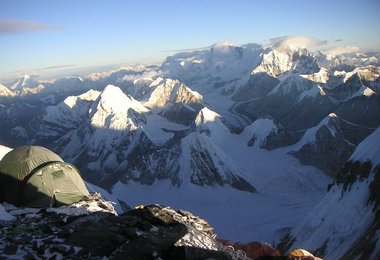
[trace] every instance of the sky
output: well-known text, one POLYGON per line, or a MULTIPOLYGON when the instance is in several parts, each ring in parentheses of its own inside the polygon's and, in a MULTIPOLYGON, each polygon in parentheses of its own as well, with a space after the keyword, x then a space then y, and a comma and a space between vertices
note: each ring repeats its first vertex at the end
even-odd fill
POLYGON ((218 42, 228 41, 237 44, 253 43, 266 44, 279 44, 292 37, 297 37, 305 42, 319 48, 347 47, 367 51, 380 50, 380 0, 261 0, 140 0, 136 1, 118 0, 0 0, 0 77, 10 75, 26 73, 41 73, 48 71, 114 64, 158 62, 176 50, 206 47, 218 42))

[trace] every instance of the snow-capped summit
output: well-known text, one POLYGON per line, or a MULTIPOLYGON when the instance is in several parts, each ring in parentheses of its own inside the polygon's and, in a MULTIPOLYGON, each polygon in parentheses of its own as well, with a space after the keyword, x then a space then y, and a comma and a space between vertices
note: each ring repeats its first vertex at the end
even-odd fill
POLYGON ((147 112, 148 110, 139 102, 132 97, 126 94, 118 87, 111 85, 107 85, 100 95, 100 99, 97 108, 103 110, 108 113, 118 113, 127 112, 131 108, 138 112, 147 112))
POLYGON ((342 84, 346 83, 351 79, 356 77, 364 82, 376 82, 380 76, 380 68, 379 68, 372 66, 367 66, 363 67, 359 67, 354 69, 354 70, 347 72, 343 70, 341 71, 334 71, 332 75, 331 74, 331 79, 327 82, 329 88, 334 88, 342 84))
POLYGON ((303 74, 310 74, 318 72, 320 69, 316 59, 315 58, 312 53, 305 49, 277 48, 279 49, 270 49, 266 51, 268 52, 263 54, 261 63, 256 69, 252 71, 252 74, 259 73, 268 73, 270 76, 277 77, 282 74, 289 71, 296 72, 303 74))
POLYGON ((204 125, 210 123, 216 122, 221 120, 221 116, 215 112, 206 107, 202 109, 198 114, 195 121, 196 126, 201 127, 199 126, 204 125))
POLYGON ((149 142, 142 128, 146 123, 146 116, 143 114, 149 110, 129 95, 124 94, 120 88, 110 85, 101 92, 91 90, 79 96, 69 97, 63 102, 56 106, 51 106, 47 108, 39 127, 37 137, 40 143, 44 143, 52 149, 59 151, 62 157, 71 162, 73 162, 81 169, 83 174, 93 181, 99 183, 99 176, 103 177, 103 184, 110 182, 107 173, 111 171, 112 180, 118 178, 118 168, 124 169, 121 163, 126 153, 130 152, 137 145, 141 145, 141 138, 145 138, 149 142))
POLYGON ((312 81, 316 83, 325 84, 326 84, 330 77, 329 72, 326 68, 321 67, 319 71, 311 74, 304 74, 300 75, 300 76, 312 81))
POLYGON ((255 193, 256 191, 255 187, 248 180, 244 173, 236 163, 221 149, 216 140, 221 141, 217 138, 213 138, 213 132, 210 136, 195 132, 190 134, 181 141, 182 154, 180 159, 181 171, 179 172, 182 179, 186 182, 202 186, 223 186, 227 184, 239 190, 255 193))
POLYGON ((101 92, 92 90, 78 96, 71 96, 67 97, 64 101, 55 106, 48 106, 45 111, 42 120, 45 124, 42 125, 39 130, 39 135, 47 137, 50 136, 58 136, 64 133, 69 129, 76 129, 80 125, 82 120, 88 117, 89 110, 92 102, 94 102, 99 96, 101 92), (62 127, 63 132, 57 131, 57 127, 51 127, 49 126, 59 126, 58 128, 62 127), (44 127, 46 123, 48 127, 44 127))
POLYGON ((365 67, 357 68, 350 72, 340 71, 335 71, 328 81, 326 87, 331 97, 342 102, 348 101, 357 97, 365 96, 369 97, 374 94, 379 93, 380 89, 380 77, 379 68, 371 66, 367 66, 365 67))
POLYGON ((233 43, 226 41, 222 42, 218 42, 212 45, 211 48, 211 49, 221 51, 228 51, 229 48, 232 48, 236 46, 236 45, 233 44, 233 43))
POLYGON ((353 144, 346 140, 345 134, 342 129, 342 121, 335 113, 331 113, 318 123, 318 125, 306 130, 300 141, 294 145, 291 154, 300 160, 301 163, 313 165, 319 168, 325 172, 333 176, 341 166, 348 159, 355 147, 353 144))
POLYGON ((22 96, 38 94, 43 91, 44 91, 45 87, 45 85, 40 82, 38 78, 40 77, 37 75, 24 75, 24 76, 16 80, 9 83, 4 86, 0 84, 0 96, 22 96))
POLYGON ((127 128, 130 124, 130 120, 131 110, 135 112, 140 113, 148 112, 148 109, 143 106, 140 102, 136 100, 132 97, 123 93, 121 89, 112 85, 108 85, 103 91, 100 95, 96 103, 96 107, 92 105, 91 112, 91 125, 94 127, 101 128, 106 127, 111 129, 115 129, 122 130, 127 128))
POLYGON ((35 87, 39 85, 38 75, 27 75, 27 74, 22 77, 14 82, 10 84, 10 89, 14 91, 19 91, 21 92, 23 88, 30 88, 35 87))
POLYGON ((207 92, 222 91, 218 88, 223 85, 222 92, 229 93, 235 88, 244 83, 248 80, 250 72, 256 67, 260 59, 260 54, 263 48, 259 45, 253 44, 238 46, 228 43, 219 43, 202 50, 198 50, 190 52, 178 53, 172 56, 168 57, 161 67, 161 73, 167 77, 179 79, 192 88, 202 94, 207 92))
POLYGON ((197 113, 203 105, 203 96, 187 87, 185 84, 178 80, 158 78, 150 84, 149 88, 154 89, 151 93, 149 99, 143 104, 147 107, 159 112, 163 116, 171 121, 178 123, 187 125, 192 123, 197 113))
POLYGON ((190 105, 195 105, 201 103, 203 98, 198 92, 194 91, 189 88, 183 83, 178 80, 168 79, 164 79, 160 78, 160 79, 153 82, 152 84, 158 84, 148 100, 144 105, 151 108, 161 108, 170 103, 172 104, 177 103, 182 103, 190 105))
POLYGON ((15 93, 13 92, 5 86, 1 84, 0 85, 0 97, 10 97, 15 96, 15 93))
POLYGON ((151 112, 138 101, 123 93, 121 89, 109 84, 102 92, 90 91, 84 94, 67 98, 60 105, 48 107, 40 125, 38 139, 40 143, 54 144, 53 149, 59 151, 62 157, 78 166, 86 178, 103 186, 112 185, 120 180, 124 182, 132 181, 144 184, 151 184, 159 180, 170 180, 175 186, 190 183, 201 186, 222 186, 227 184, 239 190, 255 192, 255 188, 243 177, 243 172, 216 144, 231 133, 224 125, 220 115, 204 107, 200 112, 192 108, 193 102, 201 102, 201 96, 188 88, 178 80, 160 79, 150 84, 156 84, 155 89, 147 103, 165 106, 161 115, 166 117, 168 112, 167 107, 177 104, 183 104, 184 108, 195 113, 192 122, 199 131, 191 132, 193 127, 187 127, 169 122, 163 123, 156 120, 166 121, 155 112, 151 112), (159 139, 158 135, 168 136, 159 139), (209 132, 203 135, 203 130, 209 132))
POLYGON ((321 69, 312 53, 305 49, 278 48, 276 49, 267 48, 261 55, 261 59, 257 67, 252 70, 248 79, 245 84, 238 87, 234 94, 233 99, 237 101, 243 101, 251 99, 261 99, 267 95, 278 93, 279 94, 290 94, 292 98, 299 96, 303 91, 307 91, 311 89, 315 83, 304 76, 307 75, 318 73, 321 69))
POLYGON ((348 72, 356 68, 370 65, 378 67, 380 65, 380 61, 378 53, 365 53, 361 52, 357 46, 348 46, 344 47, 339 47, 335 48, 325 51, 317 52, 316 56, 320 65, 328 69, 339 70, 344 70, 348 72))
POLYGON ((359 67, 354 70, 353 73, 357 73, 360 77, 362 79, 366 81, 376 81, 380 76, 380 67, 370 66, 365 66, 363 67, 359 67))
POLYGON ((230 133, 229 129, 226 126, 223 121, 224 121, 222 117, 217 113, 213 111, 206 107, 202 109, 201 109, 197 115, 195 121, 196 128, 198 132, 202 133, 206 133, 209 137, 213 138, 216 142, 223 142, 223 141, 230 133))
POLYGON ((335 137, 335 135, 337 130, 336 127, 335 129, 338 118, 336 114, 334 113, 330 113, 330 114, 320 121, 316 126, 311 128, 306 131, 298 145, 303 145, 307 143, 315 143, 316 141, 317 133, 321 128, 325 128, 329 131, 331 135, 335 137))

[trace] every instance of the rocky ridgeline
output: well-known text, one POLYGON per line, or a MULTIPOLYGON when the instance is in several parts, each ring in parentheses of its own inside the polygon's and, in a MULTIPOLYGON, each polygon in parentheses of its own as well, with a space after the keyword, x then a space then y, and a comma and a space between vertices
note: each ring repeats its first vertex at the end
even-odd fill
POLYGON ((47 209, 16 208, 8 204, 3 204, 4 208, 14 219, 9 221, 0 221, 0 259, 81 259, 85 258, 94 259, 104 259, 104 257, 112 259, 228 259, 238 254, 245 256, 240 252, 236 252, 224 246, 216 240, 211 228, 207 222, 185 211, 176 211, 170 208, 157 205, 141 206, 120 215, 116 215, 111 204, 100 199, 57 208, 47 209))
MULTIPOLYGON (((186 259, 190 260, 209 259, 263 260, 267 259, 288 260, 296 260, 291 256, 281 256, 279 251, 274 249, 268 244, 255 241, 246 244, 236 243, 232 245, 228 240, 224 240, 216 237, 211 226, 204 220, 187 211, 177 210, 159 205, 139 206, 119 215, 115 211, 111 202, 104 201, 99 195, 90 200, 56 208, 41 209, 29 208, 18 208, 6 203, 0 204, 1 219, 0 224, 0 259, 134 259, 186 259)), ((311 255, 300 258, 306 260, 322 260, 311 255)))

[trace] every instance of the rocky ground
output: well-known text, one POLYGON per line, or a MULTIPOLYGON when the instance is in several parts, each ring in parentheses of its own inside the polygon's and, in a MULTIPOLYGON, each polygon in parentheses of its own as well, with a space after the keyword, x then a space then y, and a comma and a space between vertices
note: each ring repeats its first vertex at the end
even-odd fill
POLYGON ((115 259, 228 259, 239 254, 244 257, 243 252, 236 252, 224 246, 216 240, 211 227, 203 220, 185 211, 176 211, 170 208, 157 205, 143 206, 133 209, 117 216, 111 204, 101 200, 93 200, 53 209, 43 209, 17 208, 4 202, 3 207, 12 220, 0 221, 0 259, 102 259, 106 258, 115 259))
MULTIPOLYGON (((115 211, 112 202, 104 201, 96 192, 87 200, 72 205, 46 209, 24 208, 18 208, 6 203, 0 204, 0 259, 158 259, 185 259, 189 260, 206 259, 233 259, 246 260, 255 259, 259 260, 270 259, 294 259, 291 257, 283 256, 269 245, 264 246, 259 242, 253 242, 246 244, 231 244, 227 241, 216 237, 211 226, 204 220, 186 211, 173 209, 159 205, 140 206, 118 215, 115 211)), ((303 259, 320 259, 308 257, 303 259)))

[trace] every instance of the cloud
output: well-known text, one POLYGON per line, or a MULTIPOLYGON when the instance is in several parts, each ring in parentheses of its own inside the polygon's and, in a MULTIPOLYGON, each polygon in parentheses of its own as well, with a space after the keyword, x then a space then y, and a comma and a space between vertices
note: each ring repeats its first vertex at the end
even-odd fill
POLYGON ((327 49, 323 51, 322 52, 328 55, 337 56, 335 55, 347 54, 359 52, 361 51, 361 48, 359 46, 355 45, 345 45, 347 46, 332 47, 334 48, 327 49))
POLYGON ((176 52, 174 53, 183 52, 189 52, 203 50, 208 49, 212 47, 212 45, 209 46, 196 48, 183 49, 167 50, 161 51, 164 52, 176 52))
POLYGON ((225 41, 221 41, 223 42, 218 42, 212 45, 207 46, 203 47, 193 48, 186 49, 168 50, 162 51, 165 52, 186 52, 199 51, 206 50, 212 48, 218 49, 222 49, 225 47, 233 46, 237 46, 237 45, 231 42, 225 41))
POLYGON ((48 71, 52 70, 76 67, 78 65, 74 64, 66 64, 64 65, 57 65, 40 68, 33 68, 20 70, 16 70, 8 73, 16 74, 19 74, 38 75, 37 73, 48 71))
POLYGON ((78 65, 74 64, 69 64, 65 65, 60 65, 45 67, 37 70, 50 70, 57 69, 66 68, 75 67, 78 65))
POLYGON ((11 34, 15 33, 34 32, 40 32, 45 31, 58 30, 62 28, 53 25, 38 23, 33 21, 19 20, 1 20, 0 23, 0 34, 11 34))
POLYGON ((308 48, 310 49, 318 47, 327 44, 326 40, 322 41, 311 37, 305 36, 294 36, 290 35, 288 36, 284 36, 270 39, 270 43, 273 48, 287 48, 285 47, 294 48, 308 48))
POLYGON ((342 39, 336 39, 335 42, 342 42, 342 39))

